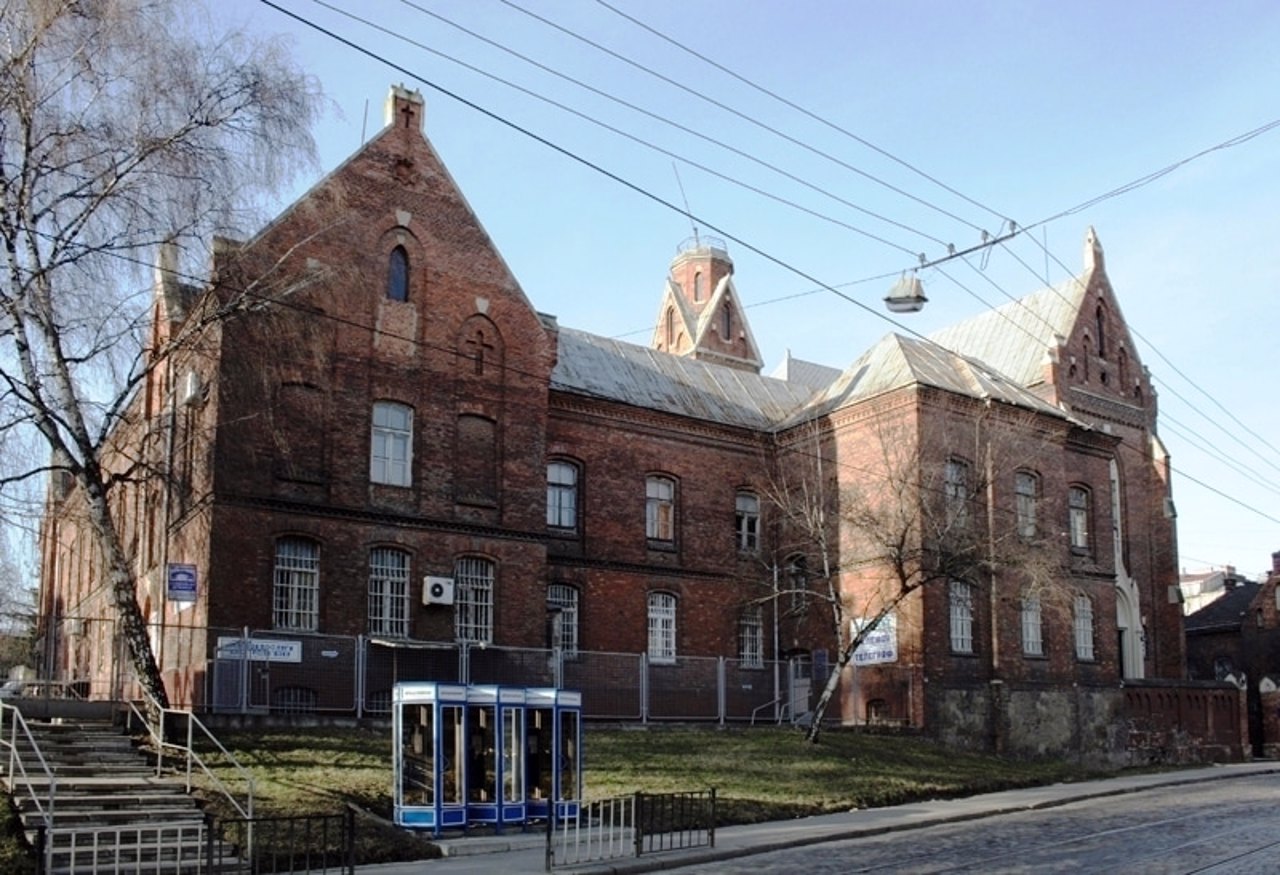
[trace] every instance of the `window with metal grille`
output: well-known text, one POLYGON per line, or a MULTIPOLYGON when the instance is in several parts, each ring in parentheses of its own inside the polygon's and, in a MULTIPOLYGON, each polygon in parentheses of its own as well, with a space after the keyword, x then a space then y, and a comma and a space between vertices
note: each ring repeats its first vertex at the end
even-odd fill
POLYGON ((1089 534, 1090 498, 1088 490, 1082 487, 1071 487, 1069 491, 1069 527, 1070 545, 1073 551, 1080 552, 1087 552, 1089 548, 1089 534))
POLYGON ((411 486, 412 409, 405 405, 392 402, 377 402, 373 405, 370 464, 370 479, 373 483, 397 486, 411 486))
POLYGON ((318 696, 314 689, 298 686, 285 686, 273 690, 271 694, 271 710, 289 713, 311 713, 317 711, 318 696))
POLYGON ((547 526, 567 532, 577 530, 578 483, 578 469, 576 465, 563 461, 551 461, 547 467, 547 526))
POLYGON ((319 569, 319 546, 314 541, 288 536, 277 541, 275 558, 273 592, 273 626, 277 629, 304 631, 316 631, 318 624, 319 569))
POLYGON ((1037 505, 1039 497, 1039 477, 1032 472, 1020 471, 1015 473, 1016 522, 1018 535, 1026 540, 1034 539, 1037 534, 1037 505))
POLYGON ((1087 661, 1095 659, 1094 646, 1093 611, 1091 599, 1086 595, 1080 594, 1075 597, 1074 604, 1074 626, 1075 648, 1077 659, 1087 661))
POLYGON ((954 580, 950 582, 949 594, 950 612, 950 638, 952 651, 959 653, 972 653, 974 648, 973 633, 973 596, 971 583, 954 580))
POLYGON ((759 549, 759 499, 755 494, 741 492, 736 495, 735 510, 735 529, 737 548, 740 552, 753 553, 759 549))
POLYGON ((675 482, 669 478, 658 476, 651 476, 646 479, 646 536, 649 540, 666 541, 670 542, 674 540, 675 482))
POLYGON ((1042 624, 1041 602, 1039 596, 1034 594, 1029 594, 1023 598, 1022 603, 1021 621, 1022 631, 1022 642, 1024 654, 1038 656, 1043 655, 1042 624))
POLYGON ((471 557, 464 557, 457 560, 455 567, 455 632, 458 642, 491 643, 493 638, 494 574, 494 563, 486 559, 471 557))
POLYGON ((548 611, 558 615, 559 619, 553 623, 553 629, 558 625, 559 645, 563 654, 567 656, 577 655, 579 638, 578 629, 578 609, 579 593, 577 589, 565 584, 551 584, 548 588, 546 600, 548 611))
POLYGON ((409 633, 409 555, 406 551, 390 548, 374 548, 370 554, 368 601, 368 628, 371 635, 393 637, 407 637, 409 633))
POLYGON ((674 663, 676 659, 676 614, 677 600, 673 594, 662 592, 651 592, 648 597, 648 658, 651 663, 674 663))
POLYGON ((763 626, 762 609, 760 605, 750 605, 745 608, 739 618, 739 638, 738 657, 743 668, 763 668, 763 626))

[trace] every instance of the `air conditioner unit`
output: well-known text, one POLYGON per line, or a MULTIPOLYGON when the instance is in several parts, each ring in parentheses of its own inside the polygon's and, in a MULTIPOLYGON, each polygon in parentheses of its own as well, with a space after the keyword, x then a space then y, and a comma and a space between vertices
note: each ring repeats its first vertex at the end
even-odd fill
POLYGON ((452 605, 454 601, 454 580, 450 578, 428 576, 424 578, 422 600, 424 605, 452 605))

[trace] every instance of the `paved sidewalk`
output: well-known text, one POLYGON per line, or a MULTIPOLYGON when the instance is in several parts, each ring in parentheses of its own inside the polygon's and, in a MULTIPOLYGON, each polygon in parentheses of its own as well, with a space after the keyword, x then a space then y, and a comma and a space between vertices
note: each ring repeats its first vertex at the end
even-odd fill
MULTIPOLYGON (((617 875, 661 871, 685 865, 735 858, 786 848, 981 818, 1006 813, 1052 807, 1080 800, 1141 791, 1150 788, 1270 773, 1280 774, 1280 761, 1259 761, 1250 763, 1221 765, 1155 774, 1126 775, 1113 778, 991 793, 960 799, 934 801, 718 829, 715 847, 662 853, 555 870, 583 875, 617 875)), ((448 856, 437 860, 364 866, 356 870, 364 875, 528 875, 545 872, 545 834, 513 833, 509 835, 440 840, 448 856)))

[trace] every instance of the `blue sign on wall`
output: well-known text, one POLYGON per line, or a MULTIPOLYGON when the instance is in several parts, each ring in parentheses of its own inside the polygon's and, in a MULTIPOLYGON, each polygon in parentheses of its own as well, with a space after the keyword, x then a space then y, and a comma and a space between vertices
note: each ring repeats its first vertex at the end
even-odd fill
POLYGON ((197 567, 192 564, 184 564, 172 563, 168 565, 167 584, 167 596, 170 601, 185 602, 195 602, 197 598, 197 567))

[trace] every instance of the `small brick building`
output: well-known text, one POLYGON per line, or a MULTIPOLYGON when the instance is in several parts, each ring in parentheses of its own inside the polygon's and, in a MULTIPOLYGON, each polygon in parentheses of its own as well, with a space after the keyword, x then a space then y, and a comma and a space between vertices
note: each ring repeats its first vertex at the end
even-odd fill
MULTIPOLYGON (((722 241, 689 240, 671 264, 650 346, 631 345, 564 326, 533 308, 423 134, 421 97, 393 88, 385 129, 248 242, 218 241, 208 287, 193 289, 158 271, 152 352, 157 361, 115 441, 115 465, 143 456, 168 476, 117 489, 115 509, 140 573, 139 603, 157 630, 153 641, 175 701, 202 704, 217 629, 276 630, 308 643, 310 635, 361 635, 404 644, 465 641, 497 647, 643 653, 659 668, 687 657, 723 657, 748 670, 785 656, 832 663, 838 646, 825 596, 829 582, 851 619, 868 617, 894 593, 884 550, 845 523, 857 509, 890 501, 886 471, 912 483, 920 521, 941 520, 990 553, 967 574, 894 600, 893 658, 856 659, 841 679, 841 718, 903 721, 961 741, 1003 738, 1019 726, 1041 749, 1080 743, 1094 690, 1115 692, 1122 677, 1182 677, 1183 651, 1169 467, 1156 431, 1156 404, 1090 230, 1082 275, 924 340, 888 336, 842 372, 791 358, 766 377, 722 241), (195 569, 194 600, 175 599, 164 570, 176 564, 195 569), (800 522, 798 488, 821 510, 819 525, 800 522)), ((86 534, 77 527, 75 494, 53 487, 45 526, 42 602, 53 672, 91 676, 94 651, 58 632, 60 619, 108 617, 86 534)), ((918 557, 959 549, 922 523, 904 528, 918 557)), ((323 705, 324 690, 302 690, 323 705)))

